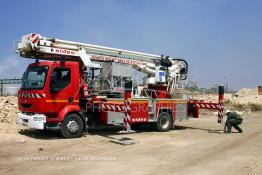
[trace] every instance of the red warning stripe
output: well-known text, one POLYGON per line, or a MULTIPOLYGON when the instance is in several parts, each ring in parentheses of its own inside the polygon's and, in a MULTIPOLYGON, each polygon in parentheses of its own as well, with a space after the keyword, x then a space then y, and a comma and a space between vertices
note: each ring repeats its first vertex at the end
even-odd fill
POLYGON ((100 110, 101 108, 104 112, 108 111, 117 112, 124 112, 125 110, 124 104, 120 103, 114 103, 104 102, 100 102, 100 110))
POLYGON ((30 39, 33 44, 37 43, 39 39, 39 35, 34 33, 31 34, 31 39, 30 39))
POLYGON ((34 44, 38 42, 38 41, 38 37, 31 42, 34 44))

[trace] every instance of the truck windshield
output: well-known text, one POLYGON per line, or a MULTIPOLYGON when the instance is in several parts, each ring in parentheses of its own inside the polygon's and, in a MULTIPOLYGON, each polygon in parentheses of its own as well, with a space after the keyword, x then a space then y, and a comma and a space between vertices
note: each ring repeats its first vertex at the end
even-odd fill
POLYGON ((22 80, 22 84, 21 89, 27 90, 28 89, 42 89, 44 87, 46 76, 48 72, 48 67, 46 66, 37 66, 33 67, 28 67, 23 76, 22 80))

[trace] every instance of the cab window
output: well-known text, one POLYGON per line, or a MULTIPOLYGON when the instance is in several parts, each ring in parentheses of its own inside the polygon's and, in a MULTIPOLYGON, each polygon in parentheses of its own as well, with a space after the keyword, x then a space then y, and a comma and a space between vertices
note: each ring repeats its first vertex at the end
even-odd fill
POLYGON ((22 85, 21 87, 23 90, 28 89, 32 90, 33 89, 42 89, 44 87, 46 76, 48 71, 48 67, 44 66, 35 66, 33 67, 28 67, 22 78, 22 85))
POLYGON ((61 90, 68 86, 70 84, 71 80, 71 70, 68 68, 54 68, 54 69, 51 75, 50 88, 51 89, 61 90))

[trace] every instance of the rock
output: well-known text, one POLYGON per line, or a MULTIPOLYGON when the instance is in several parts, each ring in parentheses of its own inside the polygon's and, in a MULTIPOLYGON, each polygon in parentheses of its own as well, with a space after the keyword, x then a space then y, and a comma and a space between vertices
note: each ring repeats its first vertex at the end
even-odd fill
POLYGON ((16 118, 16 114, 18 110, 17 99, 18 98, 13 96, 9 96, 7 97, 0 97, 0 123, 6 123, 15 124, 16 118))

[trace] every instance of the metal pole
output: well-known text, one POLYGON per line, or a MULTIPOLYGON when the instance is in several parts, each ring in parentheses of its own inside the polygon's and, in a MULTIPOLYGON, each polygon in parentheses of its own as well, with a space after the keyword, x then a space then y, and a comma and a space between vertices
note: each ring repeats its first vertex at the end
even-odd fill
POLYGON ((125 100, 124 102, 125 106, 125 116, 124 120, 125 128, 127 132, 131 132, 131 128, 130 124, 131 116, 130 117, 131 111, 131 101, 130 97, 131 99, 132 87, 132 81, 128 80, 126 80, 125 85, 125 92, 124 96, 125 100))
POLYGON ((0 96, 3 96, 3 83, 1 81, 1 85, 0 96))
POLYGON ((223 103, 224 97, 224 86, 218 86, 218 90, 219 96, 218 102, 220 107, 218 114, 218 123, 222 123, 223 117, 223 113, 224 107, 223 103))

